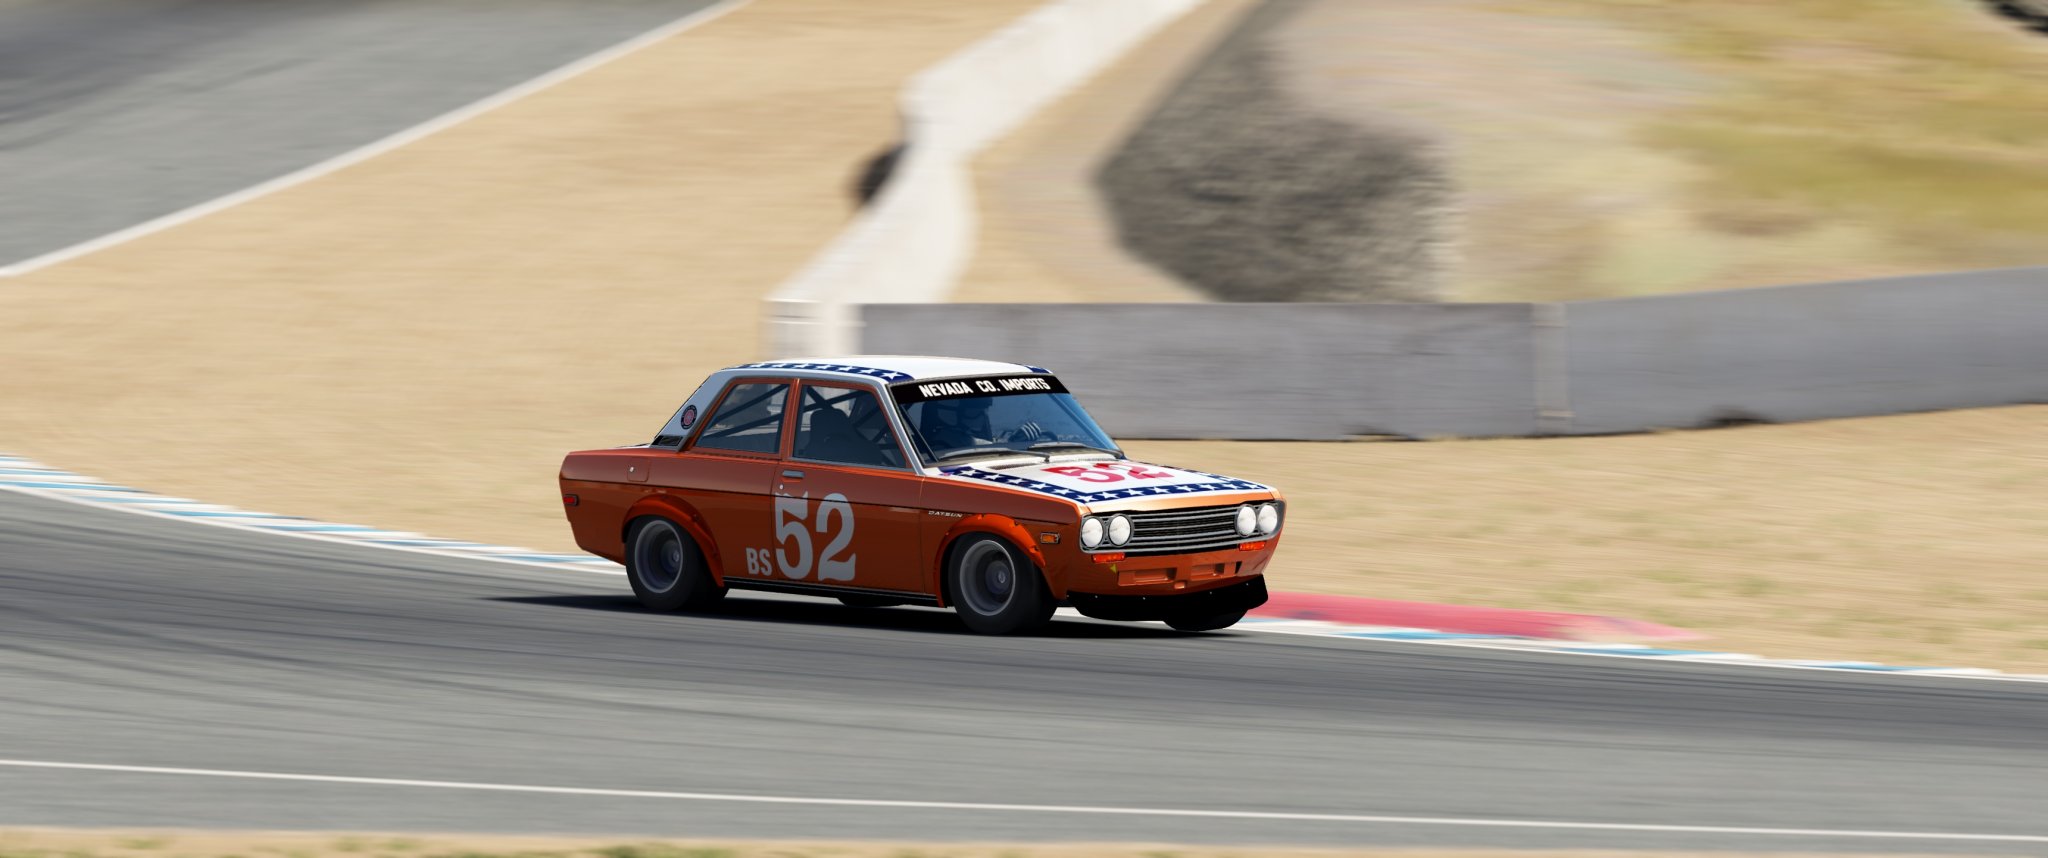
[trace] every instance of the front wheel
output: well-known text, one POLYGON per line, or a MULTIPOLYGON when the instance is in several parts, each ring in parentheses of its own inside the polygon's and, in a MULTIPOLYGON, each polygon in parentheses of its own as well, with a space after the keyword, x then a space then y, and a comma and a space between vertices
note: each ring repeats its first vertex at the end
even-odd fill
POLYGON ((634 594, 643 605, 656 611, 702 610, 715 605, 727 593, 711 577, 701 549, 690 535, 672 521, 657 517, 646 517, 636 521, 628 534, 626 558, 627 575, 634 594))
POLYGON ((1164 621, 1169 627, 1182 632, 1202 632, 1218 630, 1234 625, 1245 616, 1246 610, 1237 610, 1217 613, 1181 613, 1168 616, 1164 621))
POLYGON ((974 632, 995 635, 1019 634, 1036 629, 1048 622, 1056 606, 1038 570, 1002 539, 986 535, 972 535, 962 539, 954 546, 946 578, 949 599, 965 625, 974 632))

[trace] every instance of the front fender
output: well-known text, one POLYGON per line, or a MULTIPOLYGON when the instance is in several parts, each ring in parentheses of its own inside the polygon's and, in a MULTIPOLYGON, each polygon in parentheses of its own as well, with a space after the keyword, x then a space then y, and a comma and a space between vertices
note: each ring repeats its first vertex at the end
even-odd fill
POLYGON ((1057 580, 1046 559, 1025 527, 1007 516, 996 514, 976 514, 963 517, 953 525, 941 541, 935 554, 928 582, 930 592, 937 595, 942 606, 948 605, 943 582, 947 560, 953 545, 961 538, 973 534, 987 534, 1001 537, 1023 553, 1045 575, 1046 583, 1055 598, 1064 599, 1066 595, 1065 580, 1057 580))

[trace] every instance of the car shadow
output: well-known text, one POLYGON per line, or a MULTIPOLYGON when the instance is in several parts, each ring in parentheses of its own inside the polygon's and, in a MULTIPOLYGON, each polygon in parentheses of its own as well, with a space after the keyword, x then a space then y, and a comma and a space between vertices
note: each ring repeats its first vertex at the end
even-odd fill
MULTIPOLYGON (((614 594, 577 594, 487 597, 491 601, 595 611, 722 621, 739 621, 838 626, 919 633, 972 635, 950 610, 910 606, 878 608, 856 608, 821 599, 762 598, 734 593, 709 612, 666 615, 648 611, 631 596, 614 594)), ((1190 635, 1150 625, 1102 622, 1058 617, 1039 631, 1020 637, 1082 639, 1131 639, 1182 638, 1190 635)))

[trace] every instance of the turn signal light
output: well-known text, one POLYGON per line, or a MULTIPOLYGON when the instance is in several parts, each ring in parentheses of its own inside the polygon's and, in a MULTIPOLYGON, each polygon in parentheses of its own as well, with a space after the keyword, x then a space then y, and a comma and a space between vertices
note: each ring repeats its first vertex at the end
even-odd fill
POLYGON ((1120 552, 1114 553, 1106 553, 1093 555, 1094 562, 1099 563, 1111 563, 1120 561, 1125 559, 1125 554, 1120 552))
POLYGON ((1238 547, 1245 551, 1254 551, 1263 550, 1269 544, 1265 541, 1244 542, 1238 547))
POLYGON ((572 507, 577 507, 580 503, 579 495, 566 493, 562 495, 562 500, 565 506, 572 507))

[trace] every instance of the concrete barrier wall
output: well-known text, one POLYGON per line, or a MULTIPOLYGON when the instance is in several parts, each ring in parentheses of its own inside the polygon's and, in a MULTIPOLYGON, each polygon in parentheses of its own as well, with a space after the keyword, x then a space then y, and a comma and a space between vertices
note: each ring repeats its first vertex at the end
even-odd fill
POLYGON ((1615 433, 1749 421, 1787 421, 2048 401, 2048 267, 1559 304, 1379 304, 871 305, 860 308, 863 353, 955 354, 1051 366, 1079 393, 1112 433, 1129 438, 1337 439, 1367 434, 1423 438, 1615 433))
POLYGON ((1569 380, 1573 430, 1582 433, 1634 431, 1650 427, 1686 427, 1753 420, 1776 422, 2048 401, 2048 269, 2019 269, 1569 303, 1564 310, 1569 337, 1569 380))
POLYGON ((968 161, 978 152, 1068 90, 1097 73, 1133 45, 1199 4, 1200 0, 1053 0, 998 32, 914 77, 902 94, 905 152, 880 194, 835 241, 767 299, 764 347, 770 357, 851 352, 858 342, 857 321, 847 309, 855 303, 941 301, 972 254, 978 224, 968 161))
POLYGON ((1522 435, 1535 432, 1530 305, 1502 304, 1434 305, 1290 304, 1041 304, 873 305, 862 307, 863 352, 945 354, 1032 363, 1053 367, 1112 433, 1135 438, 1343 439, 1359 435, 1440 436, 1522 435))

